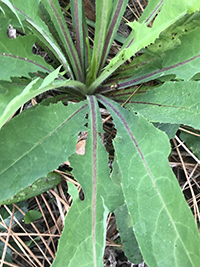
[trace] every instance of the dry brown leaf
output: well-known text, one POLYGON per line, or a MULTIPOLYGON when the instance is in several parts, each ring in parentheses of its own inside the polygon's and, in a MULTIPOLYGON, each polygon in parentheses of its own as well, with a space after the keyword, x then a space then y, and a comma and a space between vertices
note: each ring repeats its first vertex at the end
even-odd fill
POLYGON ((80 155, 84 155, 85 153, 85 147, 86 141, 84 140, 82 140, 78 142, 76 146, 76 153, 80 155))

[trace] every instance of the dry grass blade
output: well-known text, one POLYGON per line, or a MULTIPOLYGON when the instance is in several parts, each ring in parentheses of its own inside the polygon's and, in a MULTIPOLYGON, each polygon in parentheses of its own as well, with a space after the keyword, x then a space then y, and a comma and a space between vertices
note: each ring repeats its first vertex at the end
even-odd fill
POLYGON ((198 219, 200 222, 200 217, 198 205, 197 203, 195 194, 190 180, 196 168, 194 168, 194 169, 190 176, 189 176, 187 171, 185 165, 183 158, 181 154, 178 145, 177 147, 177 143, 176 141, 177 139, 182 146, 180 139, 176 136, 175 139, 173 139, 174 144, 180 159, 187 181, 188 186, 189 186, 193 201, 194 213, 195 220, 197 223, 197 216, 198 214, 198 219))
POLYGON ((57 198, 58 198, 61 203, 69 210, 70 207, 58 194, 52 190, 50 190, 48 191, 52 193, 51 194, 55 196, 57 198))
MULTIPOLYGON (((62 208, 61 201, 63 201, 61 197, 56 197, 56 201, 58 209, 60 213, 60 216, 64 227, 65 215, 62 208)), ((55 186, 54 191, 57 195, 58 196, 59 196, 58 193, 57 189, 55 186)))
MULTIPOLYGON (((32 266, 33 266, 29 260, 28 260, 19 252, 12 246, 9 244, 8 245, 8 246, 13 252, 14 253, 23 259, 24 261, 28 263, 32 266)), ((14 232, 12 235, 13 239, 16 243, 18 247, 19 248, 20 248, 23 253, 25 252, 22 247, 22 250, 21 247, 18 241, 15 239, 14 234, 14 232)), ((4 243, 5 243, 5 239, 0 236, 0 241, 4 243)), ((6 234, 7 236, 7 233, 6 234)), ((2 262, 2 259, 1 260, 2 262)))
POLYGON ((186 128, 179 127, 179 130, 183 131, 190 134, 195 136, 200 137, 200 134, 195 133, 192 131, 184 129, 186 128))
POLYGON ((129 4, 127 4, 127 6, 134 15, 138 21, 139 17, 138 14, 136 14, 132 8, 131 8, 129 4))
MULTIPOLYGON (((12 229, 12 225, 14 216, 15 208, 13 207, 11 218, 8 230, 8 234, 7 235, 5 244, 2 256, 2 260, 0 266, 1 267, 3 267, 3 263, 5 259, 7 248, 10 236, 12 229)), ((4 206, 6 206, 5 204, 4 206)))
MULTIPOLYGON (((54 257, 55 259, 55 255, 47 244, 45 240, 41 234, 40 236, 40 232, 37 228, 33 222, 30 223, 31 225, 37 233, 38 235, 41 239, 43 243, 47 249, 47 250, 53 259, 54 257)), ((39 247, 40 251, 46 259, 49 264, 51 264, 51 263, 42 250, 41 250, 39 247)), ((25 214, 17 205, 13 204, 23 215, 24 217, 25 215, 25 214)), ((34 258, 36 258, 35 256, 34 258)))
MULTIPOLYGON (((7 265, 7 266, 16 267, 21 267, 19 265, 13 264, 6 261, 2 262, 7 265)), ((2 261, 0 258, 0 264, 2 261)))
MULTIPOLYGON (((50 228, 45 215, 39 201, 37 197, 35 197, 35 199, 41 212, 47 228, 47 231, 50 235, 51 233, 50 228)), ((53 246, 54 252, 55 253, 56 253, 56 249, 54 244, 52 236, 49 237, 53 246)), ((43 194, 42 195, 43 197, 43 194)))
POLYGON ((144 11, 144 9, 142 5, 139 0, 137 0, 137 2, 142 12, 144 11))
MULTIPOLYGON (((6 234, 9 236, 13 236, 12 237, 18 247, 24 254, 29 259, 25 261, 32 263, 31 266, 36 266, 32 260, 29 256, 26 251, 28 251, 29 250, 25 243, 18 237, 14 237, 13 232, 12 230, 6 234)), ((11 214, 11 212, 7 206, 5 204, 4 206, 5 208, 12 217, 13 215, 13 220, 14 218, 15 222, 21 226, 20 224, 13 214, 15 213, 12 212, 11 214)), ((10 247, 13 251, 17 251, 9 244, 6 245, 10 247)), ((8 228, 4 222, 4 225, 3 226, 8 230, 8 228)), ((15 210, 14 208, 16 207, 13 207, 13 211, 15 210)), ((19 255, 18 251, 17 254, 19 255)), ((6 242, 4 241, 3 241, 4 243, 6 242)), ((33 256, 35 255, 33 254, 32 254, 33 256)), ((37 257, 36 260, 37 262, 37 257)), ((26 234, 28 234, 27 232, 26 234)), ((21 257, 21 254, 20 255, 21 257)))
POLYGON ((141 16, 140 13, 137 8, 133 0, 131 0, 133 6, 138 16, 138 18, 141 16))
POLYGON ((188 149, 180 139, 176 136, 175 137, 175 138, 178 142, 184 149, 187 153, 189 153, 194 160, 199 164, 200 164, 200 160, 188 149))

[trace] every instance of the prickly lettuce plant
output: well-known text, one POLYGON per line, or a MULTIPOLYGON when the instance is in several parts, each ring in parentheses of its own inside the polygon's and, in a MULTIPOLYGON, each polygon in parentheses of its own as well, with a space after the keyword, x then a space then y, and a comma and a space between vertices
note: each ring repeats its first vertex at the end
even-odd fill
POLYGON ((199 266, 200 258, 200 241, 197 227, 169 164, 170 145, 168 136, 152 123, 163 123, 169 126, 184 124, 199 129, 200 106, 199 102, 200 92, 199 76, 200 68, 200 24, 199 1, 175 0, 150 0, 140 19, 128 24, 132 31, 117 54, 108 64, 106 60, 127 4, 128 0, 96 0, 96 15, 94 43, 91 47, 82 0, 71 0, 70 4, 75 41, 73 41, 57 0, 27 0, 25 5, 21 0, 0 0, 0 35, 0 115, 0 153, 0 204, 13 203, 27 198, 26 193, 27 187, 31 196, 49 189, 47 174, 51 177, 51 188, 61 179, 49 173, 56 169, 64 161, 69 160, 73 170, 73 174, 82 187, 85 197, 83 202, 79 198, 76 188, 69 184, 69 191, 73 198, 73 204, 65 219, 65 226, 59 242, 57 256, 52 266, 79 266, 96 267, 103 266, 107 215, 111 212, 115 213, 122 241, 129 258, 136 263, 141 261, 140 250, 145 261, 149 266, 199 266), (100 139, 100 135, 103 131, 100 105, 107 109, 117 130, 117 134, 113 141, 115 153, 111 174, 108 165, 108 154, 100 139), (27 101, 44 92, 53 89, 62 92, 62 99, 71 101, 67 106, 56 98, 42 103, 24 111, 6 123, 9 118, 27 101), (81 131, 88 131, 84 156, 76 154, 77 135, 81 131), (41 57, 32 53, 32 47, 36 42, 46 51, 52 60, 52 64, 48 63, 41 57), (7 33, 9 25, 20 32, 16 39, 9 39, 7 33), (147 81, 154 81, 149 86, 147 81))

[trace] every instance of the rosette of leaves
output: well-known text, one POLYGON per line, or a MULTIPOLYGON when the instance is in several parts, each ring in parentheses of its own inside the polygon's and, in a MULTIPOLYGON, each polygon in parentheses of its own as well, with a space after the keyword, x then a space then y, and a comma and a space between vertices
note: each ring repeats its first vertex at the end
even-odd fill
MULTIPOLYGON (((200 106, 199 102, 200 92, 199 76, 200 68, 200 24, 199 1, 176 0, 149 0, 148 5, 139 20, 128 23, 132 31, 117 54, 108 64, 106 60, 127 4, 128 0, 96 0, 96 15, 94 43, 91 47, 82 0, 70 0, 70 5, 75 41, 72 38, 57 0, 27 0, 25 5, 21 0, 0 0, 0 7, 0 80, 0 124, 2 128, 0 132, 0 204, 6 204, 20 192, 58 167, 62 162, 69 160, 73 169, 73 174, 82 187, 85 197, 84 201, 80 201, 74 187, 68 186, 73 197, 73 204, 66 217, 64 230, 59 242, 57 256, 52 266, 77 266, 98 267, 103 266, 103 259, 106 230, 106 219, 109 212, 116 212, 119 226, 124 219, 124 227, 119 227, 122 236, 128 244, 138 243, 145 262, 150 266, 199 266, 200 258, 200 241, 197 227, 173 173, 168 164, 168 156, 171 150, 168 136, 151 123, 184 124, 199 129, 200 106), (102 120, 98 105, 102 105, 109 111, 118 133, 112 142, 116 153, 111 176, 108 164, 108 155, 98 135, 103 132, 102 120), (66 106, 62 102, 42 103, 22 112, 3 126, 21 105, 35 96, 52 89, 61 90, 65 99, 73 102, 66 106), (80 131, 88 131, 88 136, 84 155, 76 155, 77 136, 80 131), (32 53, 32 47, 36 42, 47 52, 53 63, 48 63, 41 57, 32 53), (10 24, 21 33, 16 39, 9 39, 6 32, 10 24), (136 86, 152 80, 152 86, 143 86, 135 93, 136 86), (121 104, 128 99, 128 103, 122 108, 121 104), (128 230, 131 235, 124 235, 128 230)), ((135 261, 141 261, 135 256, 135 261)))

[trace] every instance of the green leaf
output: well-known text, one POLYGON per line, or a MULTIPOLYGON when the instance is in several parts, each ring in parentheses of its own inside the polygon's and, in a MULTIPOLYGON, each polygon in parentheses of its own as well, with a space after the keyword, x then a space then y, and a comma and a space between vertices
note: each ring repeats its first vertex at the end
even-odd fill
POLYGON ((57 46, 63 50, 71 69, 72 69, 74 73, 77 80, 79 81, 83 81, 83 69, 81 69, 80 58, 79 60, 78 54, 73 43, 70 33, 66 25, 66 22, 62 14, 58 0, 42 0, 43 5, 39 8, 41 8, 41 17, 45 19, 45 22, 52 33, 54 37, 55 40, 57 40, 57 46), (47 15, 47 20, 45 16, 45 15, 47 15))
POLYGON ((131 103, 127 105, 127 108, 133 111, 138 112, 144 116, 144 117, 153 122, 169 123, 174 124, 184 124, 189 125, 195 128, 200 128, 199 118, 200 114, 199 102, 200 92, 200 82, 190 81, 188 82, 167 82, 161 86, 154 89, 149 90, 143 94, 135 94, 133 98, 131 99, 131 103))
POLYGON ((24 217, 25 224, 29 224, 34 221, 41 218, 43 216, 42 213, 36 210, 31 210, 27 211, 24 217))
MULTIPOLYGON (((192 134, 187 133, 183 131, 181 131, 180 137, 183 142, 185 142, 189 149, 200 159, 200 137, 198 136, 196 136, 192 134)), ((193 130, 194 134, 198 134, 199 136, 199 132, 194 131, 193 130)))
MULTIPOLYGON (((52 53, 56 56, 63 65, 65 69, 68 69, 69 67, 67 60, 60 48, 58 44, 52 35, 49 29, 46 24, 42 20, 39 14, 40 0, 35 0, 34 2, 30 0, 26 0, 26 6, 22 1, 18 0, 12 0, 13 6, 21 20, 28 29, 33 31, 35 38, 38 38, 49 50, 52 53)), ((71 71, 69 68, 69 72, 71 71)))
POLYGON ((108 156, 106 151, 102 144, 98 133, 102 131, 102 123, 97 104, 94 96, 89 96, 88 99, 90 109, 89 122, 89 131, 86 143, 85 155, 74 154, 69 158, 70 163, 73 168, 73 173, 75 177, 81 185, 84 193, 84 199, 82 202, 77 196, 73 199, 73 203, 66 217, 64 230, 59 242, 57 254, 56 258, 52 266, 60 267, 65 266, 72 267, 79 266, 81 261, 81 266, 94 267, 99 267, 103 266, 103 258, 105 242, 106 228, 106 221, 109 211, 113 211, 117 206, 123 204, 123 196, 119 194, 121 192, 119 187, 113 182, 109 175, 108 156))
POLYGON ((198 44, 198 33, 200 29, 200 11, 194 14, 185 16, 182 19, 162 33, 160 34, 159 39, 156 40, 155 43, 142 50, 142 55, 134 58, 134 59, 130 64, 122 66, 115 72, 115 76, 108 79, 108 84, 118 80, 118 89, 128 87, 142 82, 146 82, 153 79, 162 79, 168 75, 172 75, 170 79, 177 79, 188 80, 194 76, 199 70, 200 61, 199 57, 200 51, 198 44), (190 49, 187 48, 189 43, 190 49))
POLYGON ((8 199, 4 202, 3 200, 1 203, 2 204, 8 204, 20 202, 27 199, 37 196, 45 192, 59 184, 61 181, 61 176, 55 173, 51 172, 45 176, 36 180, 33 184, 31 184, 25 188, 16 193, 14 196, 8 199))
POLYGON ((143 260, 134 232, 134 228, 132 220, 127 208, 126 204, 120 206, 114 211, 116 218, 117 224, 117 228, 120 234, 120 238, 122 243, 125 254, 129 261, 133 263, 138 264, 142 262, 143 260))
POLYGON ((164 123, 153 123, 154 126, 160 130, 166 133, 169 139, 170 139, 174 138, 179 128, 180 124, 176 124, 164 123))
MULTIPOLYGON (((21 106, 26 102, 32 98, 48 90, 59 87, 57 83, 56 82, 56 87, 53 83, 53 82, 58 75, 59 73, 60 67, 59 67, 48 75, 47 76, 47 77, 43 79, 37 78, 32 81, 26 86, 23 84, 28 82, 24 79, 13 81, 12 83, 6 82, 3 81, 0 86, 0 129, 6 122, 17 110, 21 106)), ((70 83, 69 80, 68 83, 70 83)))
POLYGON ((117 131, 117 135, 114 141, 115 152, 117 156, 118 163, 122 173, 122 187, 128 210, 132 218, 134 227, 135 234, 145 261, 148 266, 192 266, 190 267, 198 266, 200 259, 200 240, 198 230, 191 212, 184 198, 177 181, 169 165, 167 158, 170 152, 170 146, 167 136, 145 120, 141 115, 130 112, 122 108, 117 104, 110 100, 101 96, 97 96, 103 105, 107 107, 113 118, 117 131), (127 151, 127 143, 129 148, 127 151))
MULTIPOLYGON (((122 243, 125 254, 129 260, 130 261, 135 263, 139 263, 143 260, 137 241, 134 233, 133 224, 132 220, 127 208, 126 204, 124 203, 123 205, 119 205, 114 211, 114 212, 116 219, 117 224, 117 228, 120 234, 120 239, 122 243)), ((122 178, 122 174, 118 164, 117 161, 117 157, 115 154, 115 159, 112 165, 113 170, 112 171, 112 180, 121 187, 122 178)), ((123 195, 123 191, 119 192, 119 195, 124 199, 123 195)))
MULTIPOLYGON (((7 246, 5 258, 4 260, 7 261, 7 262, 12 264, 12 250, 8 247, 7 246)), ((4 250, 5 244, 5 242, 4 244, 1 240, 0 243, 0 257, 2 260, 2 255, 4 250)), ((11 265, 8 265, 4 264, 3 267, 8 267, 11 265)))
POLYGON ((86 36, 88 39, 88 32, 87 27, 85 14, 82 0, 71 0, 70 2, 70 6, 72 18, 73 25, 74 31, 76 34, 76 47, 78 56, 81 62, 81 66, 82 70, 87 69, 86 55, 86 36))
POLYGON ((122 17, 125 11, 127 6, 128 0, 118 0, 113 3, 113 8, 111 18, 109 24, 109 25, 107 28, 107 33, 105 41, 103 48, 102 56, 98 72, 100 72, 100 71, 104 65, 106 60, 112 44, 114 40, 114 38, 117 38, 119 40, 123 40, 122 36, 119 36, 121 35, 117 33, 118 28, 122 19, 122 17))
POLYGON ((69 104, 67 107, 60 103, 54 105, 46 106, 39 105, 23 112, 8 123, 0 130, 0 149, 1 153, 0 158, 0 203, 4 203, 16 195, 16 194, 30 185, 39 178, 44 176, 51 171, 57 168, 62 162, 66 161, 71 154, 75 153, 77 138, 79 131, 84 130, 85 119, 84 118, 87 111, 87 105, 84 101, 77 104, 69 104))
POLYGON ((2 127, 6 122, 24 103, 28 101, 32 98, 46 91, 54 89, 65 88, 65 94, 75 94, 76 92, 76 97, 80 96, 80 99, 83 99, 83 94, 81 93, 86 91, 85 85, 79 82, 59 77, 60 78, 56 80, 59 74, 60 67, 59 67, 53 71, 43 79, 39 78, 36 78, 29 83, 29 79, 13 79, 12 82, 8 82, 2 81, 0 87, 0 127, 2 127), (70 92, 69 87, 71 90, 70 92))
POLYGON ((158 11, 161 10, 158 15, 154 26, 152 26, 156 28, 158 27, 162 27, 162 24, 165 23, 166 18, 170 21, 176 20, 177 17, 179 17, 189 11, 189 13, 199 10, 200 6, 200 4, 198 0, 192 0, 188 2, 187 0, 178 0, 175 2, 171 1, 157 0, 150 0, 145 10, 139 20, 141 22, 146 22, 147 24, 156 16, 158 11), (173 2, 173 10, 171 5, 173 2))
MULTIPOLYGON (((93 51, 90 69, 89 68, 87 80, 87 85, 91 84, 95 79, 96 79, 99 68, 101 61, 104 47, 106 38, 107 30, 110 22, 112 11, 113 5, 113 1, 101 0, 97 0, 95 4, 96 4, 96 13, 95 32, 99 34, 95 34, 94 42, 93 51)), ((122 0, 118 0, 118 2, 121 1, 122 0)))
POLYGON ((1 2, 5 3, 13 13, 16 17, 24 32, 24 30, 23 25, 18 15, 13 6, 9 0, 1 0, 1 2))
POLYGON ((0 70, 0 79, 10 81, 10 77, 14 77, 15 76, 20 77, 22 76, 30 78, 29 72, 30 73, 41 71, 41 72, 48 73, 54 69, 50 65, 46 63, 44 59, 40 56, 34 55, 32 52, 33 45, 36 41, 36 37, 30 34, 26 36, 19 36, 15 39, 9 39, 7 35, 7 29, 9 25, 9 20, 4 18, 0 18, 0 57, 1 61, 0 70))
MULTIPOLYGON (((121 65, 132 56, 146 46, 150 44, 155 42, 156 38, 158 38, 161 32, 162 32, 185 15, 192 4, 185 0, 177 0, 174 7, 174 0, 169 0, 165 1, 161 11, 155 19, 152 28, 148 27, 147 28, 148 24, 144 21, 141 23, 137 21, 132 22, 128 24, 133 30, 133 31, 129 36, 120 51, 110 62, 106 67, 100 76, 91 84, 89 88, 89 92, 92 93, 96 88, 98 86, 109 76, 121 65), (171 7, 173 4, 173 13, 171 7)), ((199 3, 196 8, 197 10, 200 6, 199 3)), ((193 3, 197 3, 197 1, 193 1, 193 3)))

